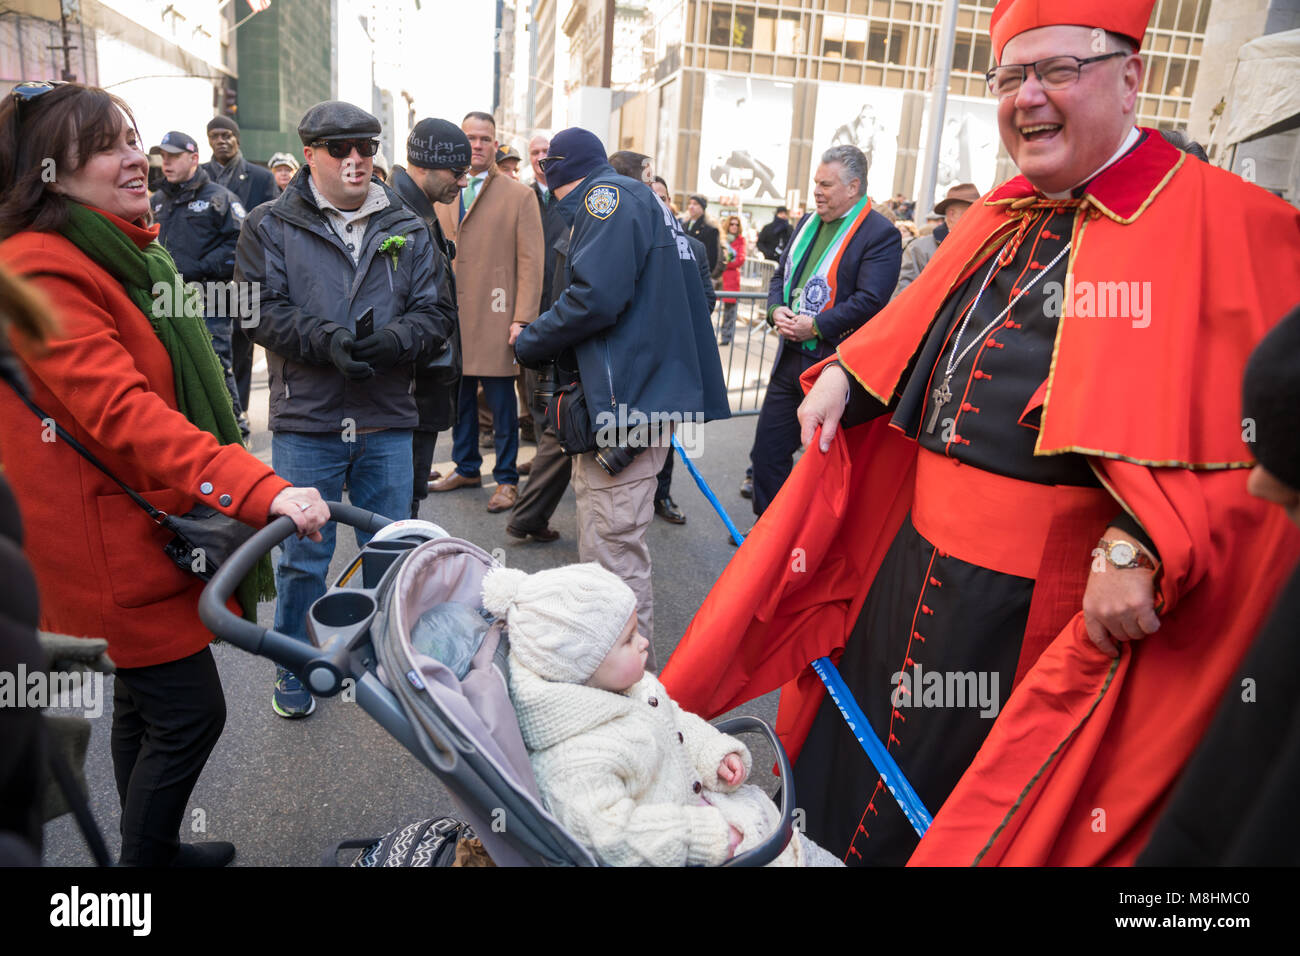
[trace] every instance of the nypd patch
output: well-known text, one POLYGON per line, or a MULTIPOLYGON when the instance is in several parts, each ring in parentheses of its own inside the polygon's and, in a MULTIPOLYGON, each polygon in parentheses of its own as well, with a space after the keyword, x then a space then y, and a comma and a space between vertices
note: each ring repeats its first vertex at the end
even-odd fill
POLYGON ((600 185, 592 188, 588 193, 585 199, 585 206, 591 215, 602 220, 608 219, 617 208, 619 204, 620 195, 617 186, 600 185))
POLYGON ((230 204, 230 208, 233 215, 236 220, 239 221, 245 218, 246 213, 241 204, 237 201, 232 201, 230 204))
POLYGON ((205 200, 196 200, 190 202, 188 205, 188 209, 193 212, 198 213, 206 211, 210 206, 210 202, 205 200))

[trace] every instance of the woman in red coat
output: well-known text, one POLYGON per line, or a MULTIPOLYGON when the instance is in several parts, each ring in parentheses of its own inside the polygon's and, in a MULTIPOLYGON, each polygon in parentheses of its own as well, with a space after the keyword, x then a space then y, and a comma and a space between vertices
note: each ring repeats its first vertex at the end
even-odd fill
POLYGON ((178 836, 188 797, 224 725, 225 704, 206 629, 197 616, 201 580, 178 569, 162 551, 170 537, 122 489, 54 434, 53 418, 126 484, 163 512, 182 514, 200 502, 255 527, 280 514, 291 516, 301 534, 317 535, 329 512, 315 489, 294 488, 228 436, 232 410, 210 402, 211 341, 192 337, 202 319, 168 311, 161 290, 176 284, 175 267, 156 241, 158 226, 148 227, 147 164, 130 111, 121 100, 104 91, 75 84, 20 84, 0 107, 0 262, 46 296, 57 328, 45 346, 14 336, 31 399, 49 417, 38 420, 9 387, 0 387, 0 458, 20 505, 41 597, 41 626, 50 631, 106 638, 116 664, 112 750, 121 809, 123 865, 225 865, 235 852, 228 842, 180 846, 178 836))
MULTIPOLYGON (((726 263, 721 278, 723 291, 735 292, 740 290, 740 272, 745 260, 745 241, 741 220, 733 215, 726 220, 725 227, 726 240, 722 251, 726 263)), ((720 345, 729 345, 732 339, 737 315, 737 299, 723 297, 724 316, 720 341, 720 345)))

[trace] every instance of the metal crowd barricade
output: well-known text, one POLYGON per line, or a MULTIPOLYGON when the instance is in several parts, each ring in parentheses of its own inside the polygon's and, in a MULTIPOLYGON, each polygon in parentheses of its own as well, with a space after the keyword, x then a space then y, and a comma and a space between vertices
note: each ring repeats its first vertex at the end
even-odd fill
POLYGON ((713 314, 714 335, 721 339, 726 307, 723 300, 734 298, 737 315, 734 330, 729 344, 719 346, 732 415, 753 415, 758 413, 764 397, 779 343, 779 335, 766 321, 766 282, 762 290, 749 289, 736 292, 717 291, 718 301, 713 314))

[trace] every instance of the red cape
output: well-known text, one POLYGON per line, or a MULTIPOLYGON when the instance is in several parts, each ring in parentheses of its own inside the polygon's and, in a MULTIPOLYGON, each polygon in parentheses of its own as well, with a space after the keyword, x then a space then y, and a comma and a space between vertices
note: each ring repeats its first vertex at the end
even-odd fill
MULTIPOLYGON (((1245 489, 1249 453, 1240 416, 1240 383, 1247 356, 1270 327, 1300 299, 1300 217, 1292 207, 1235 176, 1193 160, 1150 131, 1144 142, 1094 180, 1076 220, 1069 268, 1074 287, 1114 297, 1115 282, 1138 282, 1146 317, 1089 317, 1085 306, 1060 318, 1051 372, 1039 394, 1043 407, 1036 454, 1084 453, 1113 497, 1150 533, 1161 555, 1161 630, 1113 661, 1091 646, 1077 611, 1017 685, 984 745, 913 856, 913 863, 1093 864, 1131 862, 1300 549, 1300 535, 1278 509, 1250 497, 1245 489)), ((917 446, 883 420, 838 434, 827 454, 810 449, 711 592, 661 676, 679 705, 710 717, 783 686, 776 730, 796 757, 824 693, 807 663, 819 655, 838 659, 893 535, 910 507, 917 446)), ((891 397, 949 292, 1015 232, 1033 187, 1017 176, 972 207, 916 281, 839 349, 840 361, 876 397, 891 397)))

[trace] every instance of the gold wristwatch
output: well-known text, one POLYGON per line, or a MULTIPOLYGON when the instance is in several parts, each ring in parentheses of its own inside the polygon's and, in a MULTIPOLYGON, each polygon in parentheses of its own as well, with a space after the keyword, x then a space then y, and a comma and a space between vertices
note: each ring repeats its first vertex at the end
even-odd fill
POLYGON ((1106 554, 1107 559, 1115 569, 1130 569, 1141 568, 1155 570, 1156 566, 1152 560, 1143 549, 1128 541, 1120 540, 1110 541, 1103 538, 1098 545, 1106 554))

